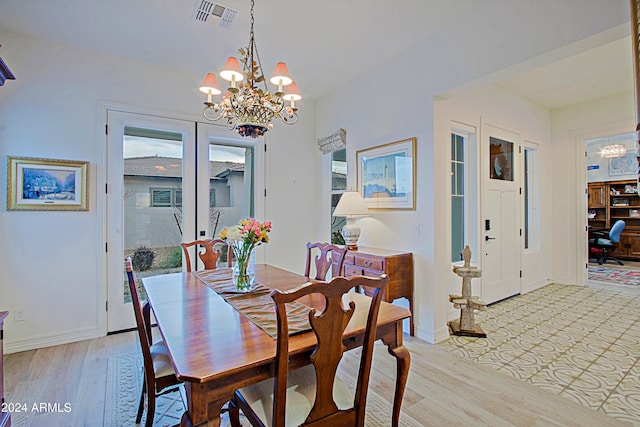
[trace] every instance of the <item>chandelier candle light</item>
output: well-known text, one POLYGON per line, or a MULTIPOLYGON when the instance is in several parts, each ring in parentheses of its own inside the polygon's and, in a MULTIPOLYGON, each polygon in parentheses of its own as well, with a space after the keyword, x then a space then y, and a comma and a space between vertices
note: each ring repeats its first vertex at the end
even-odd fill
POLYGON ((346 217, 346 223, 342 229, 342 235, 345 241, 346 248, 349 250, 357 250, 357 242, 360 236, 361 231, 356 222, 357 217, 369 216, 369 210, 359 192, 355 191, 345 191, 342 195, 333 213, 333 216, 337 216, 346 217))
POLYGON ((231 246, 233 254, 232 279, 238 292, 249 292, 253 289, 254 275, 252 260, 255 247, 263 243, 268 243, 269 238, 267 233, 271 231, 271 222, 269 221, 262 223, 253 218, 242 219, 238 224, 228 228, 226 227, 220 232, 219 237, 231 246))
POLYGON ((199 89, 208 96, 202 113, 207 120, 214 121, 226 119, 228 128, 236 130, 240 135, 254 138, 264 135, 268 130, 273 128, 272 120, 275 116, 285 123, 291 125, 296 123, 298 119, 296 101, 303 99, 284 62, 278 62, 274 72, 270 79, 271 83, 277 86, 276 92, 272 95, 267 87, 254 36, 254 0, 251 0, 250 18, 250 36, 248 48, 239 48, 238 54, 243 65, 242 70, 237 58, 229 57, 223 69, 220 73, 220 77, 230 83, 226 93, 220 102, 213 102, 213 96, 222 94, 219 88, 216 76, 209 72, 205 77, 199 89), (264 89, 257 87, 258 83, 264 83, 264 89), (286 107, 286 101, 291 103, 286 107))

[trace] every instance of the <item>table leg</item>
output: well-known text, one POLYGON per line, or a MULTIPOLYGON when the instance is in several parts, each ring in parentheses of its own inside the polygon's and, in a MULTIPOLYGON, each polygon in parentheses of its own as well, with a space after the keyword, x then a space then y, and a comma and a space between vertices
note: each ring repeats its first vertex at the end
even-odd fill
POLYGON ((398 427, 399 423, 401 407, 410 367, 410 354, 408 350, 403 344, 397 347, 388 346, 389 353, 396 358, 397 362, 396 385, 393 405, 392 422, 392 427, 398 427))
POLYGON ((187 400, 187 410, 183 415, 181 421, 181 427, 202 426, 215 427, 219 427, 221 422, 220 418, 220 414, 224 405, 227 404, 232 396, 232 394, 224 397, 220 396, 213 399, 207 392, 206 387, 202 384, 197 384, 186 382, 185 389, 187 400))

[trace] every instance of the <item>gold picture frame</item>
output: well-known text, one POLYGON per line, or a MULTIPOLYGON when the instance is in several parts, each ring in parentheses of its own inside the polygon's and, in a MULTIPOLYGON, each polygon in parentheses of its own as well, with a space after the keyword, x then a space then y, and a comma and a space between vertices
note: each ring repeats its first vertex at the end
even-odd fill
POLYGON ((415 210, 416 202, 416 148, 417 142, 416 137, 357 151, 356 155, 357 181, 358 189, 369 209, 388 210, 415 210))
POLYGON ((7 210, 12 211, 85 211, 89 210, 87 185, 88 179, 88 168, 89 162, 83 161, 17 157, 7 156, 7 210))

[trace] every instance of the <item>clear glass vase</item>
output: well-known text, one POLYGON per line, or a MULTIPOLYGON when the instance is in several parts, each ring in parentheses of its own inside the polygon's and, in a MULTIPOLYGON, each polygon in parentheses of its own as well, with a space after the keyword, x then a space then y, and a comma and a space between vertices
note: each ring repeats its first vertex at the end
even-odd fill
POLYGON ((232 280, 235 285, 238 292, 250 292, 253 288, 255 277, 255 248, 253 248, 244 256, 239 258, 237 257, 233 260, 232 271, 232 280))

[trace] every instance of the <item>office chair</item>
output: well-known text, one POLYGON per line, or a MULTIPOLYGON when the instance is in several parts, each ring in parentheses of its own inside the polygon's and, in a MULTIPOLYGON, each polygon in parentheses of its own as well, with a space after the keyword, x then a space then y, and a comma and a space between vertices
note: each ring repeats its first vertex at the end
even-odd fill
POLYGON ((599 265, 606 263, 609 260, 617 262, 620 266, 624 264, 617 258, 609 256, 610 252, 615 250, 620 242, 621 234, 625 226, 625 222, 622 220, 617 220, 609 231, 605 230, 592 232, 589 241, 589 249, 591 254, 595 252, 600 253, 597 259, 599 265))

